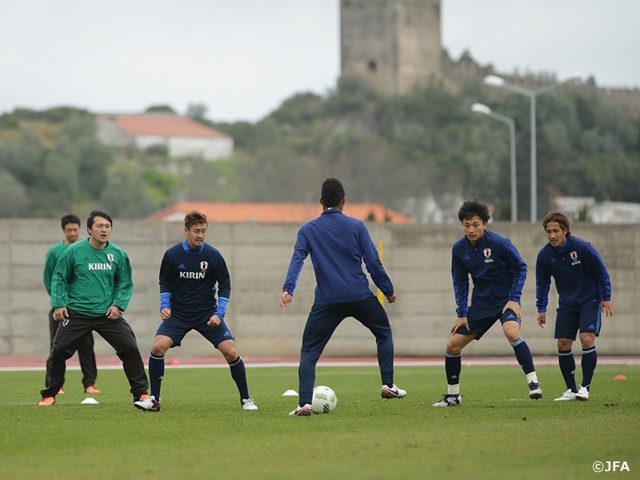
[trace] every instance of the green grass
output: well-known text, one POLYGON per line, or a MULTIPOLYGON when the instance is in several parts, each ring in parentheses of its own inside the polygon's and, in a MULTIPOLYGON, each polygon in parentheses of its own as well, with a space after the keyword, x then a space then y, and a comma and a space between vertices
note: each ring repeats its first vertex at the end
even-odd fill
POLYGON ((248 368, 251 392, 261 410, 247 413, 240 409, 235 386, 227 369, 167 369, 162 393, 163 405, 160 414, 134 410, 122 370, 100 370, 98 405, 79 405, 86 395, 82 393, 79 371, 68 371, 65 395, 58 396, 56 406, 45 408, 36 406, 44 379, 44 372, 0 372, 0 478, 27 480, 34 478, 65 479, 183 479, 240 478, 275 479, 320 477, 340 479, 509 478, 586 478, 596 476, 591 467, 595 461, 627 461, 631 478, 640 476, 640 366, 599 366, 589 402, 553 402, 565 389, 557 366, 537 369, 546 397, 536 402, 528 399, 525 378, 518 367, 463 367, 463 406, 456 408, 431 408, 446 389, 443 367, 396 367, 396 382, 410 393, 405 399, 385 401, 380 398, 378 369, 370 367, 319 367, 316 385, 327 384, 337 392, 339 406, 330 414, 301 418, 288 417, 298 398, 281 396, 286 389, 298 389, 296 368, 248 368), (612 380, 620 372, 629 378, 625 381, 612 380))

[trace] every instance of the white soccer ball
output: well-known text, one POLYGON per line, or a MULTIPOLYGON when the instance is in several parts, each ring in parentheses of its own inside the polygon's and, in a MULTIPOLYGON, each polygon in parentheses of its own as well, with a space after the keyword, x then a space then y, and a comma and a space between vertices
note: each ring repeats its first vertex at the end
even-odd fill
POLYGON ((337 397, 334 391, 330 388, 326 386, 319 386, 313 389, 312 406, 312 411, 317 414, 324 413, 329 413, 333 411, 337 404, 337 397))

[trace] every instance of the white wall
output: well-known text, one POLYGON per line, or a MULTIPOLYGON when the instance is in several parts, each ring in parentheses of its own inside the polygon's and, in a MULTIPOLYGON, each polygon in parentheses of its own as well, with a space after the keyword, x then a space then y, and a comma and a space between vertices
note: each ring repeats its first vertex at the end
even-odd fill
POLYGON ((169 157, 176 158, 190 156, 199 156, 206 160, 217 160, 230 157, 233 153, 233 140, 231 137, 225 138, 207 138, 185 137, 168 137, 145 135, 136 137, 135 144, 140 150, 144 150, 150 146, 158 144, 165 145, 168 149, 169 157))

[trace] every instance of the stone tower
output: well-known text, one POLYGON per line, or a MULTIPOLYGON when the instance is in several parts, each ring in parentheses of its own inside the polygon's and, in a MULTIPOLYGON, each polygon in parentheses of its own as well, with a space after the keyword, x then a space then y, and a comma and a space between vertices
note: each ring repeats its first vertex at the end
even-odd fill
POLYGON ((425 85, 431 81, 442 77, 442 58, 440 32, 440 0, 340 0, 341 28, 341 75, 363 77, 380 93, 391 95, 401 95, 409 92, 414 86, 425 85))

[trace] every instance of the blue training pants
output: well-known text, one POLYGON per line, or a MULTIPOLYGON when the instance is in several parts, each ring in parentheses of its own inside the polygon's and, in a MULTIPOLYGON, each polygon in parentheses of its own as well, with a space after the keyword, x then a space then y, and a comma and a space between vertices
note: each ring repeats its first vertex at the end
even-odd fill
POLYGON ((372 294, 363 300, 326 305, 314 304, 309 314, 303 335, 299 369, 299 406, 311 403, 316 374, 316 365, 325 347, 338 325, 347 317, 353 317, 370 330, 376 338, 378 363, 383 384, 391 386, 393 382, 394 367, 393 362, 394 352, 392 332, 388 317, 384 309, 375 296, 372 294))

